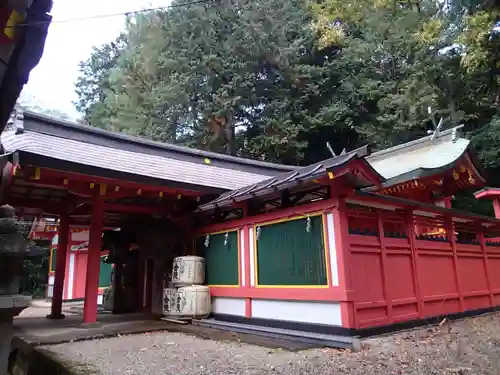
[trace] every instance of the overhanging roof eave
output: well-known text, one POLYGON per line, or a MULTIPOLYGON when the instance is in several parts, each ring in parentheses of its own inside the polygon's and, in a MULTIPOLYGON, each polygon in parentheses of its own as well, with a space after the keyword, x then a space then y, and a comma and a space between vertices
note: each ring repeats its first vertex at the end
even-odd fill
POLYGON ((187 190, 207 194, 220 194, 228 190, 214 187, 186 183, 170 180, 124 172, 92 166, 85 164, 70 162, 21 150, 16 152, 21 164, 67 172, 92 176, 99 178, 118 180, 153 186, 163 186, 166 188, 172 188, 180 190, 187 190))
MULTIPOLYGON (((394 177, 388 179, 382 184, 381 188, 385 188, 410 181, 414 179, 424 178, 427 177, 443 173, 450 169, 454 167, 460 159, 467 155, 471 158, 471 161, 478 174, 481 179, 485 180, 485 176, 482 172, 484 171, 480 164, 477 164, 477 157, 475 157, 475 154, 469 145, 457 158, 451 162, 445 165, 435 168, 428 168, 422 167, 394 177)), ((378 190, 378 188, 374 186, 373 186, 362 189, 362 191, 369 192, 378 190)))
POLYGON ((293 166, 255 160, 211 152, 168 143, 159 142, 122 133, 113 132, 103 129, 80 124, 74 122, 56 118, 30 111, 25 110, 23 111, 25 131, 31 131, 53 136, 61 137, 60 133, 43 129, 43 125, 63 128, 70 131, 90 134, 105 139, 123 142, 123 146, 130 144, 134 144, 140 147, 144 147, 143 152, 147 153, 147 149, 154 149, 177 154, 218 160, 234 164, 234 167, 241 166, 260 168, 273 171, 280 173, 297 169, 297 166, 293 166))
POLYGON ((329 172, 345 168, 351 162, 357 160, 364 160, 364 157, 369 154, 369 150, 368 146, 364 146, 349 153, 325 160, 297 170, 276 176, 273 178, 229 192, 210 202, 199 207, 195 212, 203 212, 225 207, 229 206, 233 204, 255 198, 264 196, 295 187, 301 184, 325 177, 329 172))

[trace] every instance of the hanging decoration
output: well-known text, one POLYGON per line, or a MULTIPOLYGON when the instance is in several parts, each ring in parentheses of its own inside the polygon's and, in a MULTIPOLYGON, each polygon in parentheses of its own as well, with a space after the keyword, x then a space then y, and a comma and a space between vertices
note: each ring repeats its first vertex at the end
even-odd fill
POLYGON ((261 227, 257 227, 256 230, 256 240, 259 240, 261 231, 261 227))
POLYGON ((306 232, 310 233, 311 231, 311 218, 309 217, 307 217, 306 222, 306 232))
POLYGON ((209 246, 210 240, 210 236, 207 234, 205 240, 204 245, 207 249, 209 246))
POLYGON ((227 231, 224 238, 224 246, 228 246, 228 238, 229 234, 227 231))

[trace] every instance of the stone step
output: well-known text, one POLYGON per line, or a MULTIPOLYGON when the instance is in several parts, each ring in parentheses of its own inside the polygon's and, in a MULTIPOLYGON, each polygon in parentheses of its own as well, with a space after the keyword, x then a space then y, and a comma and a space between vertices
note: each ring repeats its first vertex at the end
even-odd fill
POLYGON ((192 324, 217 329, 230 331, 240 333, 257 335, 284 340, 303 342, 328 347, 343 348, 358 350, 362 347, 359 338, 346 336, 323 334, 294 330, 266 327, 244 323, 239 323, 223 321, 211 318, 209 319, 192 320, 192 324))

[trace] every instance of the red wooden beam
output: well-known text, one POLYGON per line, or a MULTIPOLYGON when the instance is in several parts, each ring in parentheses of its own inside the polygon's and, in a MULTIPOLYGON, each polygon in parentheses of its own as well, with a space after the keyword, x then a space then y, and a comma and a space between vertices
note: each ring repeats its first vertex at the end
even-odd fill
MULTIPOLYGON (((41 170, 39 178, 33 179, 31 175, 16 176, 15 179, 21 179, 27 183, 31 184, 37 187, 49 189, 65 190, 75 195, 82 197, 91 198, 100 188, 99 184, 85 182, 74 180, 70 180, 66 178, 48 175, 41 170)), ((137 189, 132 189, 122 188, 117 190, 114 186, 108 187, 106 184, 105 193, 107 199, 116 199, 133 196, 137 195, 137 189)))
POLYGON ((485 223, 490 223, 496 226, 500 226, 500 220, 453 209, 449 209, 435 205, 396 197, 380 195, 371 193, 357 193, 352 196, 353 199, 361 201, 370 202, 406 209, 420 210, 425 211, 439 215, 452 214, 454 217, 468 219, 472 221, 477 221, 485 223))
POLYGON ((352 171, 355 175, 358 174, 364 178, 375 186, 379 188, 382 186, 382 178, 368 163, 365 159, 359 159, 352 163, 351 167, 352 171))
POLYGON ((485 188, 481 190, 474 193, 475 198, 478 199, 486 198, 487 199, 494 199, 499 197, 500 195, 500 189, 498 188, 485 188))
POLYGON ((286 208, 253 216, 247 216, 229 221, 220 223, 216 223, 204 226, 199 233, 201 235, 231 228, 239 228, 247 224, 254 225, 275 220, 278 220, 316 213, 325 212, 336 206, 337 202, 330 199, 328 200, 323 200, 307 204, 294 207, 286 208))
POLYGON ((47 168, 40 168, 40 178, 44 178, 44 176, 51 177, 63 181, 66 179, 69 181, 76 181, 85 183, 104 184, 113 189, 117 186, 121 188, 127 188, 135 190, 143 189, 143 191, 160 192, 167 194, 181 194, 187 196, 200 196, 201 193, 185 189, 173 189, 167 186, 160 186, 143 184, 127 181, 101 177, 88 175, 72 172, 60 171, 47 168))
MULTIPOLYGON (((15 179, 22 179, 28 183, 41 188, 65 190, 79 197, 89 199, 97 193, 103 195, 105 200, 119 199, 123 198, 141 196, 145 197, 158 198, 166 197, 174 198, 173 194, 163 191, 155 191, 139 188, 139 189, 117 185, 100 184, 93 182, 88 182, 76 180, 72 180, 58 176, 50 171, 51 174, 45 172, 49 170, 42 169, 39 174, 36 174, 36 179, 33 179, 30 173, 26 173, 23 176, 17 175, 15 179)), ((176 192, 175 199, 182 199, 182 197, 190 197, 183 192, 176 192)))

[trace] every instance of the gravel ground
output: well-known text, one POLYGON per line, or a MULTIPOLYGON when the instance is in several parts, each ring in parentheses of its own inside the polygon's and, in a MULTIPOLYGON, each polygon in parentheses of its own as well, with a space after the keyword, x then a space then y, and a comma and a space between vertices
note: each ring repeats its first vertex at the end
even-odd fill
POLYGON ((500 313, 438 325, 367 340, 362 351, 357 352, 329 349, 315 349, 299 352, 271 349, 245 344, 237 341, 214 341, 178 333, 161 332, 42 347, 68 363, 73 363, 76 373, 105 375, 118 374, 158 375, 163 374, 175 375, 192 374, 344 374, 383 375, 390 374, 428 375, 435 374, 443 375, 500 374, 500 313))

